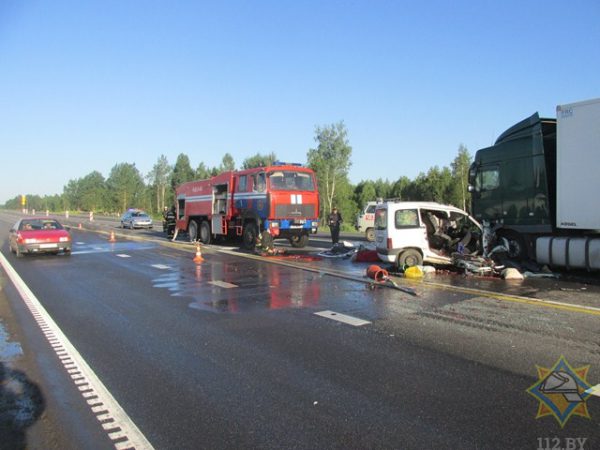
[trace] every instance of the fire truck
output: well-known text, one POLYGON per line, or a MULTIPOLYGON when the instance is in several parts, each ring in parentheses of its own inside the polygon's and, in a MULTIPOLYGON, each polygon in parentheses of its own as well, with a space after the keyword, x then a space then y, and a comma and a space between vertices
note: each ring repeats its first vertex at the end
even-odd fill
POLYGON ((208 244, 217 238, 241 238, 245 248, 254 249, 259 235, 288 239, 292 247, 304 247, 308 243, 309 233, 316 233, 318 227, 319 199, 315 175, 312 170, 299 164, 276 162, 269 166, 237 171, 228 171, 208 179, 183 183, 176 190, 176 227, 179 232, 187 232, 190 240, 208 244))

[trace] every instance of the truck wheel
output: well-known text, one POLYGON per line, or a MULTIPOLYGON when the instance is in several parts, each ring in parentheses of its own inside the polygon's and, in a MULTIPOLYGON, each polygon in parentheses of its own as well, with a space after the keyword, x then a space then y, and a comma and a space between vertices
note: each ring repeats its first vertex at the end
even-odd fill
POLYGON ((257 228, 256 224, 252 222, 245 224, 243 231, 242 237, 243 243, 243 247, 248 250, 253 250, 256 246, 256 240, 258 235, 257 228))
POLYGON ((373 228, 368 228, 365 233, 367 241, 372 242, 376 241, 375 240, 375 232, 373 228))
POLYGON ((422 265, 423 261, 423 258, 420 252, 414 249, 409 249, 402 252, 398 255, 397 264, 398 268, 400 269, 404 267, 409 267, 418 265, 422 265))
POLYGON ((196 221, 191 219, 189 225, 188 229, 188 233, 190 242, 194 242, 197 240, 198 234, 198 226, 196 221))
POLYGON ((309 236, 305 234, 303 234, 299 236, 293 236, 289 238, 290 243, 292 247, 297 248, 303 248, 307 245, 309 240, 309 236))
POLYGON ((201 225, 200 226, 200 241, 204 244, 210 244, 211 242, 211 235, 210 224, 206 221, 202 221, 201 225))
POLYGON ((521 260, 527 258, 527 250, 525 241, 522 235, 516 232, 512 231, 500 231, 497 235, 500 241, 499 243, 502 243, 502 238, 505 238, 508 242, 508 250, 507 255, 512 259, 521 260))

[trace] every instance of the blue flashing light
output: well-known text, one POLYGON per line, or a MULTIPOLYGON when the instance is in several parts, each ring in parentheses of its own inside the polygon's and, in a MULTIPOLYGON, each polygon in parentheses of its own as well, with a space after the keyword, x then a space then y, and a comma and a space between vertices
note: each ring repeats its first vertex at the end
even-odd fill
POLYGON ((284 165, 297 166, 301 167, 304 166, 300 163, 293 163, 278 161, 274 161, 272 165, 275 166, 282 166, 284 165))

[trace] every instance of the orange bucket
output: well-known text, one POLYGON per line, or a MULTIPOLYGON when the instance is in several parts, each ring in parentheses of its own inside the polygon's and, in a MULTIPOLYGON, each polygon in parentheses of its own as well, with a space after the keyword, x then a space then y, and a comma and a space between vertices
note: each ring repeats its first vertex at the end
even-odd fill
POLYGON ((383 269, 376 265, 372 265, 367 268, 367 272, 366 272, 368 277, 373 279, 376 281, 383 281, 388 278, 388 272, 384 269, 383 269))

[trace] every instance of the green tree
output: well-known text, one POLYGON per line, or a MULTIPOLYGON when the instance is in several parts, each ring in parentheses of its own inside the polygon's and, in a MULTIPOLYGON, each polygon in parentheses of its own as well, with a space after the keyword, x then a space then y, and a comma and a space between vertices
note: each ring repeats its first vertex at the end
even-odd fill
POLYGON ((106 182, 108 194, 112 204, 110 205, 112 211, 124 211, 129 207, 139 207, 144 205, 144 195, 145 187, 143 179, 139 171, 134 164, 124 163, 120 163, 115 165, 112 169, 106 182))
POLYGON ((174 193, 177 187, 181 184, 195 179, 195 172, 191 167, 189 157, 181 152, 178 156, 171 175, 171 187, 174 193))
POLYGON ((245 159, 242 164, 242 169, 247 169, 272 165, 277 159, 276 154, 272 152, 267 155, 263 155, 259 153, 255 154, 255 155, 245 159))
POLYGON ((463 144, 460 144, 457 155, 451 164, 452 172, 455 182, 454 184, 455 198, 452 203, 466 211, 470 211, 470 194, 468 191, 468 178, 469 170, 472 160, 468 150, 463 144))
POLYGON ((405 176, 402 176, 393 184, 391 189, 390 196, 392 198, 397 198, 403 200, 408 200, 407 195, 407 190, 411 182, 409 178, 405 176))
POLYGON ((205 162, 201 162, 196 170, 195 174, 195 178, 199 180, 202 180, 210 178, 212 176, 211 169, 208 168, 204 163, 205 162))
POLYGON ((319 192, 323 209, 321 213, 322 218, 330 211, 335 203, 343 211, 343 205, 349 201, 351 197, 343 197, 338 195, 338 186, 343 183, 348 184, 348 172, 351 165, 350 159, 352 150, 347 137, 347 131, 343 121, 329 126, 315 128, 317 148, 309 150, 307 156, 308 166, 314 170, 318 180, 319 192))
POLYGON ((369 180, 367 181, 362 181, 355 187, 354 194, 355 201, 358 209, 362 210, 367 203, 367 202, 376 200, 377 196, 374 183, 369 180))
POLYGON ((65 209, 80 210, 81 208, 82 199, 81 184, 79 179, 72 179, 68 181, 67 185, 63 187, 63 197, 65 201, 65 209))
POLYGON ((106 187, 105 180, 101 173, 97 171, 94 171, 77 181, 79 185, 80 202, 79 209, 86 211, 97 211, 105 208, 104 201, 106 197, 106 187))
POLYGON ((148 181, 153 188, 156 198, 156 210, 161 212, 166 204, 166 194, 173 168, 169 165, 167 157, 165 155, 161 155, 147 176, 148 181))
POLYGON ((227 153, 226 152, 222 159, 222 162, 219 168, 219 173, 236 170, 235 169, 235 163, 233 158, 231 154, 227 153))

